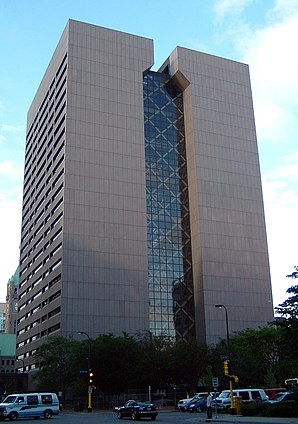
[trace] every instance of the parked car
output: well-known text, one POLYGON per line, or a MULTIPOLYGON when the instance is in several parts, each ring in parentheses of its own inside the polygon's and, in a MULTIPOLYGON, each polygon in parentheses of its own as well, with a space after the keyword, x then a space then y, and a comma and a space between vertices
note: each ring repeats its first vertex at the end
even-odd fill
POLYGON ((199 412, 206 411, 207 409, 207 396, 205 397, 201 397, 192 399, 191 401, 187 403, 186 408, 187 411, 192 412, 199 412))
MULTIPOLYGON (((250 389, 239 389, 233 390, 233 396, 241 398, 241 402, 247 403, 255 401, 256 402, 264 402, 268 403, 269 399, 264 390, 262 389, 254 389, 248 388, 250 389)), ((223 390, 220 394, 215 400, 217 410, 222 411, 229 412, 231 407, 230 390, 223 390)))
POLYGON ((11 421, 15 421, 19 418, 32 418, 37 419, 42 416, 46 419, 50 419, 54 415, 59 415, 59 401, 56 394, 47 392, 48 393, 25 393, 8 395, 0 404, 0 420, 2 421, 7 418, 11 421))
POLYGON ((150 418, 151 420, 155 420, 158 414, 157 410, 155 405, 151 403, 140 402, 133 400, 128 400, 123 406, 119 407, 114 407, 112 412, 116 412, 118 419, 126 418, 127 417, 133 420, 138 420, 142 418, 150 418))
POLYGON ((182 411, 186 411, 187 410, 186 407, 189 402, 199 398, 206 397, 207 397, 208 393, 209 392, 201 392, 197 393, 194 393, 191 397, 182 399, 178 401, 177 408, 182 411))
POLYGON ((288 390, 285 388, 273 388, 269 389, 264 389, 265 393, 268 395, 269 399, 269 400, 273 398, 276 394, 281 392, 285 392, 288 390))
POLYGON ((176 400, 167 398, 164 398, 160 399, 154 399, 153 402, 156 407, 159 408, 170 406, 175 406, 175 401, 176 400))
POLYGON ((272 405, 277 405, 283 403, 293 403, 297 402, 298 404, 298 396, 296 393, 292 392, 279 392, 281 393, 277 393, 273 398, 269 400, 269 403, 272 405))

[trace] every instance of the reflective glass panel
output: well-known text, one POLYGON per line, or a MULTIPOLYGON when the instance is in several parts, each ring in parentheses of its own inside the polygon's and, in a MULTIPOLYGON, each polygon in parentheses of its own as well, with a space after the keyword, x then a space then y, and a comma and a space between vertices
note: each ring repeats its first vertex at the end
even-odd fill
POLYGON ((177 340, 182 340, 195 335, 192 267, 187 174, 182 93, 166 73, 150 72, 144 76, 145 161, 146 159, 146 189, 147 211, 149 295, 150 303, 150 331, 154 334, 165 334, 173 337, 177 340))

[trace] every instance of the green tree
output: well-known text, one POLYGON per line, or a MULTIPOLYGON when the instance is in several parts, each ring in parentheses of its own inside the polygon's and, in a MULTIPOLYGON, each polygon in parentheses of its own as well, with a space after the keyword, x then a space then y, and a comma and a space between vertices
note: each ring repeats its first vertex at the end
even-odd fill
POLYGON ((173 346, 172 353, 173 360, 172 361, 172 375, 176 385, 178 387, 185 390, 188 394, 197 390, 198 382, 203 381, 207 371, 210 362, 209 349, 206 344, 199 342, 197 339, 193 338, 185 342, 177 343, 173 346))
MULTIPOLYGON (((219 377, 219 385, 220 389, 226 389, 229 387, 229 383, 228 378, 224 375, 223 366, 223 362, 227 357, 227 347, 226 340, 222 339, 216 345, 209 348, 209 363, 211 367, 212 372, 212 376, 219 377)), ((233 366, 234 361, 230 363, 230 374, 237 374, 233 366)), ((207 382, 209 380, 206 380, 206 384, 207 382)))
POLYGON ((173 381, 172 376, 172 359, 171 355, 173 344, 172 339, 166 335, 154 335, 150 332, 146 332, 138 336, 138 341, 140 348, 140 360, 139 364, 140 384, 141 389, 150 386, 154 389, 164 389, 171 385, 173 381))
POLYGON ((271 375, 275 377, 278 382, 279 377, 278 374, 278 368, 281 352, 281 340, 282 334, 280 329, 273 326, 270 326, 257 329, 246 329, 231 337, 231 361, 232 373, 239 377, 239 384, 242 386, 265 386, 265 376, 271 375))
POLYGON ((264 378, 264 384, 266 388, 274 388, 278 386, 277 380, 275 375, 271 368, 269 368, 269 369, 265 375, 264 378))
POLYGON ((286 324, 288 325, 297 326, 298 324, 298 285, 294 285, 287 289, 287 293, 291 294, 292 295, 277 307, 275 309, 276 313, 280 315, 286 319, 286 324))
POLYGON ((295 271, 294 271, 290 274, 285 277, 290 278, 294 279, 297 278, 298 278, 298 266, 294 266, 295 271))
POLYGON ((119 394, 125 392, 130 388, 138 387, 138 375, 140 356, 140 347, 134 338, 125 334, 118 337, 110 335, 101 335, 92 342, 92 367, 94 374, 94 383, 98 392, 100 391, 111 394, 119 394))
MULTIPOLYGON (((275 308, 276 313, 280 315, 280 319, 275 320, 274 324, 282 330, 282 354, 280 360, 280 368, 284 378, 291 378, 294 374, 294 376, 298 375, 298 285, 290 286, 287 291, 290 295, 285 301, 275 308)), ((294 279, 298 278, 298 267, 295 265, 295 271, 286 277, 294 279)))
POLYGON ((213 372, 212 371, 212 366, 210 365, 208 365, 206 369, 206 373, 203 376, 203 381, 202 381, 204 385, 205 386, 210 390, 212 390, 212 379, 214 376, 213 372))
POLYGON ((80 346, 79 342, 59 336, 54 336, 49 338, 47 342, 40 346, 39 350, 35 353, 35 357, 39 360, 39 367, 34 377, 40 390, 46 390, 56 392, 60 390, 65 398, 67 390, 75 383, 79 375, 80 359, 80 346))

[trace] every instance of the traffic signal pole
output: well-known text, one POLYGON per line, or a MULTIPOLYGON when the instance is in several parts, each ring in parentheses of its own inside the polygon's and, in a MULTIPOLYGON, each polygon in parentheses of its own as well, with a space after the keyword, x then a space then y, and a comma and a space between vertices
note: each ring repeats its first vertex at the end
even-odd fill
POLYGON ((232 416, 235 412, 235 405, 233 393, 233 382, 238 382, 238 377, 234 375, 231 375, 229 371, 229 360, 225 360, 223 363, 224 369, 224 375, 228 377, 229 379, 229 385, 230 393, 231 405, 230 412, 232 416))
POLYGON ((90 386, 88 386, 88 405, 87 410, 88 412, 92 412, 92 387, 90 386))
POLYGON ((232 414, 235 408, 234 402, 233 389, 233 383, 231 377, 229 383, 230 392, 231 406, 230 411, 232 411, 232 414))
POLYGON ((88 394, 88 403, 87 410, 88 412, 92 412, 92 393, 93 385, 92 387, 93 379, 93 374, 91 369, 89 369, 89 377, 88 394))
POLYGON ((77 334, 81 334, 85 335, 88 339, 88 394, 87 401, 88 405, 87 406, 87 410, 88 412, 92 412, 92 391, 94 387, 93 384, 93 374, 91 368, 91 344, 92 340, 88 334, 89 333, 87 333, 83 331, 78 331, 77 334))

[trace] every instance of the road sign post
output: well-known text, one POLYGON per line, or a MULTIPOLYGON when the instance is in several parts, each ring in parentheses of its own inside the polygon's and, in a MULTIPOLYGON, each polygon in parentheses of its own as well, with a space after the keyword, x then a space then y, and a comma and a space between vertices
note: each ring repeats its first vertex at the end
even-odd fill
POLYGON ((219 381, 218 377, 212 377, 212 385, 214 389, 218 387, 219 385, 219 381))

